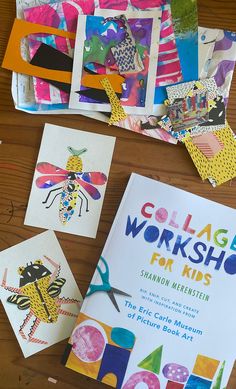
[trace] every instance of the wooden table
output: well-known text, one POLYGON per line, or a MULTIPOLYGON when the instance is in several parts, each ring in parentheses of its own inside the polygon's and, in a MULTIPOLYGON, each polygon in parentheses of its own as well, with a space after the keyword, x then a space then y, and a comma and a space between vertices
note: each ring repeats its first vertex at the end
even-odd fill
MULTIPOLYGON (((52 116, 30 115, 14 109, 11 94, 11 73, 1 69, 0 88, 0 138, 1 142, 0 151, 0 250, 6 249, 40 233, 41 229, 25 226, 23 222, 42 134, 44 122, 115 136, 117 140, 106 194, 97 236, 96 240, 62 233, 56 233, 83 295, 84 296, 94 271, 131 172, 136 172, 175 186, 231 207, 236 208, 236 179, 214 189, 208 182, 202 182, 188 154, 182 145, 172 145, 136 134, 116 127, 110 127, 100 122, 80 116, 70 115, 66 116, 60 115, 52 116), (13 217, 9 216, 12 209, 11 203, 14 207, 13 217)), ((67 341, 62 342, 25 360, 4 311, 1 305, 0 310, 0 388, 9 389, 20 389, 25 387, 51 389, 54 384, 48 381, 48 376, 57 379, 56 389, 78 388, 85 389, 105 388, 106 386, 63 367, 59 362, 67 341)), ((199 25, 236 31, 236 0, 199 0, 199 25)), ((15 0, 1 0, 0 5, 0 61, 3 56, 15 14, 15 0)), ((232 85, 228 109, 228 120, 233 130, 236 131, 236 74, 232 85)), ((236 368, 234 368, 228 388, 236 389, 236 368)), ((232 335, 232 341, 236 341, 236 336, 232 335)))

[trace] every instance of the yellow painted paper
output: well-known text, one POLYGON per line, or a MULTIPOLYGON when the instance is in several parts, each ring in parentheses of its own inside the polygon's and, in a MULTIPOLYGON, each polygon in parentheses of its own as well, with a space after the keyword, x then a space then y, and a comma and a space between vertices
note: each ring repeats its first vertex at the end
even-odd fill
POLYGON ((197 147, 197 146, 193 144, 192 137, 186 139, 184 143, 199 173, 202 179, 213 178, 216 182, 217 186, 235 177, 236 175, 236 141, 233 136, 232 131, 227 123, 227 126, 221 130, 215 131, 212 133, 224 144, 224 148, 211 159, 207 159, 197 147))
POLYGON ((213 379, 216 372, 218 368, 220 361, 201 355, 198 355, 193 369, 193 373, 200 376, 205 377, 203 378, 213 379))
POLYGON ((127 115, 121 105, 120 101, 115 93, 115 92, 108 78, 106 77, 100 81, 105 90, 110 101, 111 107, 111 116, 108 122, 109 125, 113 124, 127 117, 127 115))

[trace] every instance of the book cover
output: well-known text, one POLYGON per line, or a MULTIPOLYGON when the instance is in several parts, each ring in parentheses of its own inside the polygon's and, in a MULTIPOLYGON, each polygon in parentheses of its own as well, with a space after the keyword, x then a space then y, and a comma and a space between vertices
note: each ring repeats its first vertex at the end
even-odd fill
POLYGON ((230 208, 173 187, 136 174, 132 174, 86 296, 63 358, 65 366, 93 378, 118 388, 129 389, 139 387, 158 389, 222 389, 226 387, 234 363, 235 355, 234 333, 236 326, 236 316, 234 312, 234 306, 236 263, 236 211, 230 208))

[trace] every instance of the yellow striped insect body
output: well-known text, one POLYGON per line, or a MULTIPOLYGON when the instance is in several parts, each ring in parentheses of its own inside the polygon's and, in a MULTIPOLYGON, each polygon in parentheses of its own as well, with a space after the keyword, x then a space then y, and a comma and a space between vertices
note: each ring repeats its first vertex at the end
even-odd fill
POLYGON ((49 323, 56 323, 58 319, 59 314, 76 317, 77 315, 74 314, 61 309, 61 304, 78 303, 78 301, 74 299, 64 298, 65 297, 59 298, 62 288, 66 281, 66 278, 59 278, 58 276, 60 272, 60 265, 58 265, 52 260, 47 257, 45 257, 56 269, 53 273, 46 267, 43 265, 43 261, 39 259, 24 266, 19 267, 18 272, 20 276, 19 288, 10 287, 6 285, 7 268, 5 271, 4 277, 1 286, 5 289, 17 293, 7 297, 7 302, 17 305, 18 309, 23 310, 30 310, 19 330, 21 336, 25 339, 27 338, 23 331, 23 329, 29 321, 31 317, 36 317, 28 335, 28 340, 36 343, 47 344, 45 341, 33 338, 33 335, 37 328, 40 322, 49 323))

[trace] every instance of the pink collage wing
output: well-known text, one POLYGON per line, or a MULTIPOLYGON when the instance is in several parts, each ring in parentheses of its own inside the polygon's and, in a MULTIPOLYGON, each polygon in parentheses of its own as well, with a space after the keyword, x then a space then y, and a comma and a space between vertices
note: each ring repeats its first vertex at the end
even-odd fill
POLYGON ((67 175, 68 173, 68 171, 54 165, 47 162, 39 162, 36 166, 36 170, 41 173, 44 174, 61 175, 67 175))
POLYGON ((79 178, 88 183, 91 183, 95 185, 103 185, 107 182, 107 178, 105 174, 100 172, 84 172, 79 175, 79 178))
POLYGON ((68 176, 69 175, 46 175, 44 176, 39 177, 36 179, 36 183, 37 187, 45 189, 49 188, 57 184, 66 180, 68 176))
POLYGON ((100 192, 92 185, 78 178, 76 180, 78 184, 82 186, 86 191, 94 200, 98 200, 101 196, 100 192))

